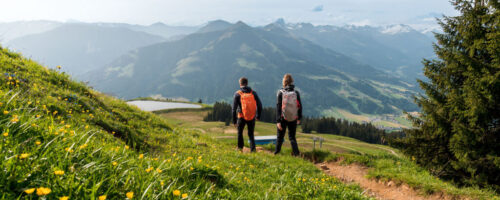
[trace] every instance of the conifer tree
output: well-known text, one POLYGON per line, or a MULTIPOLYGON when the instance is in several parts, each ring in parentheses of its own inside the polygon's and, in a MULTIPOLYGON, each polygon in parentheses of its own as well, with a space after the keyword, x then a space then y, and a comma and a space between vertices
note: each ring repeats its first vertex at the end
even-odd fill
POLYGON ((438 59, 432 60, 424 60, 424 73, 429 81, 418 81, 425 94, 415 98, 416 102, 421 108, 420 116, 411 117, 415 128, 407 131, 407 138, 396 143, 408 155, 437 175, 449 178, 461 183, 487 185, 500 189, 500 29, 500 3, 496 0, 456 0, 452 2, 461 15, 454 17, 445 17, 439 21, 444 33, 435 35, 438 42, 433 46, 438 59))

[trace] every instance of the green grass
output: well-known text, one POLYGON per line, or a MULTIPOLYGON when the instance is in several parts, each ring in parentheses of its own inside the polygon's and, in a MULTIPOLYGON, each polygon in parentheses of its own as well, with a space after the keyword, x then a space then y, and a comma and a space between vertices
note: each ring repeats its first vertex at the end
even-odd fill
MULTIPOLYGON (((396 149, 383 145, 370 144, 351 138, 336 135, 324 134, 303 134, 299 128, 297 138, 300 149, 307 159, 317 162, 342 160, 343 164, 350 164, 355 163, 369 167, 368 177, 385 181, 392 181, 398 184, 404 183, 419 191, 424 195, 442 192, 453 197, 462 197, 472 199, 498 199, 498 194, 490 189, 483 189, 475 187, 458 187, 450 183, 437 178, 424 169, 415 164, 411 159, 404 156, 396 149), (319 143, 316 144, 316 149, 313 149, 312 137, 321 137, 325 140, 321 149, 319 149, 319 143)), ((221 122, 204 122, 200 120, 206 111, 198 111, 192 111, 163 114, 162 116, 171 122, 175 122, 177 126, 199 130, 203 130, 205 134, 219 139, 218 140, 230 145, 236 146, 236 138, 235 129, 231 127, 227 127, 221 122)), ((275 124, 257 122, 256 129, 256 135, 276 135, 276 130, 275 124)), ((285 141, 282 156, 290 155, 291 151, 289 143, 285 141)), ((274 151, 274 145, 264 145, 263 147, 270 151, 274 151)))
POLYGON ((0 67, 2 71, 0 82, 0 154, 3 159, 0 166, 0 199, 56 199, 67 196, 71 199, 94 199, 105 194, 108 199, 123 199, 132 191, 135 199, 181 199, 173 192, 179 190, 180 194, 185 194, 187 199, 366 199, 361 189, 354 185, 346 185, 334 178, 327 177, 311 163, 291 156, 274 156, 266 153, 244 154, 234 150, 234 145, 220 140, 189 127, 181 120, 166 120, 154 114, 141 111, 127 105, 124 101, 104 95, 70 79, 66 74, 45 68, 19 55, 0 48, 0 67))

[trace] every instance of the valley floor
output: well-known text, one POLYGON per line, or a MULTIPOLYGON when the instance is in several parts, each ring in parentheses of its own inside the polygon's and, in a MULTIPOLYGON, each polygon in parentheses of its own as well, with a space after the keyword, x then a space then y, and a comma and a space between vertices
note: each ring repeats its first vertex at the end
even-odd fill
MULTIPOLYGON (((378 199, 499 199, 498 195, 491 191, 475 188, 458 188, 451 184, 436 178, 417 166, 397 150, 383 145, 370 144, 346 137, 327 134, 305 134, 299 129, 297 135, 299 146, 305 158, 311 161, 326 174, 347 184, 359 185, 366 196, 378 199), (313 142, 313 137, 320 137, 324 139, 321 148, 318 142, 313 142)), ((175 126, 198 131, 225 143, 236 146, 236 129, 230 126, 225 126, 223 122, 206 122, 202 120, 208 111, 192 111, 184 111, 159 114, 175 126)), ((255 136, 276 135, 275 124, 257 122, 255 136)), ((257 148, 259 152, 263 151, 270 154, 273 150, 274 145, 266 145, 257 148)), ((289 156, 291 150, 285 136, 285 150, 282 156, 289 156)))

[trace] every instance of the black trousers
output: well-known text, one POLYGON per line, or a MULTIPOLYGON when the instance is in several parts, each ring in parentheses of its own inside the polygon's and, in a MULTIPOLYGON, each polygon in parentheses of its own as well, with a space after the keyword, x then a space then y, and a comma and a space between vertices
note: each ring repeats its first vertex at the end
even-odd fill
POLYGON ((296 135, 297 121, 287 122, 289 121, 283 120, 282 120, 281 124, 282 130, 277 129, 277 141, 276 148, 274 154, 276 154, 280 153, 282 144, 283 144, 286 131, 287 127, 289 129, 288 134, 289 138, 292 148, 292 153, 294 156, 298 156, 300 154, 296 138, 296 135))
POLYGON ((238 127, 238 147, 239 149, 243 149, 244 145, 243 132, 245 125, 247 125, 248 132, 248 136, 250 141, 250 148, 253 153, 256 150, 255 145, 254 131, 255 125, 255 119, 250 121, 246 121, 245 119, 240 118, 239 117, 237 121, 238 127))

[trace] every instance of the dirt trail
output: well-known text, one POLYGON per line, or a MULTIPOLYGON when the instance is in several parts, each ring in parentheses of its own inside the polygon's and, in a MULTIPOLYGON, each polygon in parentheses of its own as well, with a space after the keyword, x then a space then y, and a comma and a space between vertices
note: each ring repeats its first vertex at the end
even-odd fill
POLYGON ((335 177, 342 181, 346 183, 356 183, 360 185, 360 187, 364 189, 366 194, 377 199, 390 200, 440 200, 457 199, 441 194, 435 194, 427 196, 421 195, 416 191, 405 184, 397 185, 391 181, 386 183, 366 178, 368 168, 358 165, 354 164, 348 165, 341 165, 340 162, 330 162, 328 163, 317 163, 316 166, 327 174, 331 176, 335 177))

